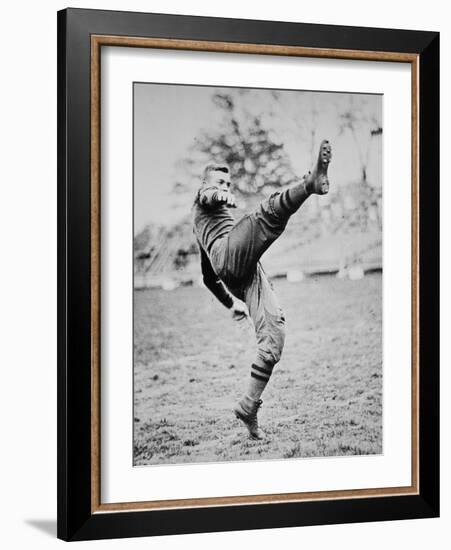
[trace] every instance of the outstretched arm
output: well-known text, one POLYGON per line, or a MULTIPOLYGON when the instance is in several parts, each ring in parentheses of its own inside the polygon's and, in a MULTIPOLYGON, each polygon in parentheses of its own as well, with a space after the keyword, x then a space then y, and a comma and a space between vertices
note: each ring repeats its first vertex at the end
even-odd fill
POLYGON ((217 187, 211 186, 212 187, 201 188, 198 193, 198 201, 201 206, 207 206, 211 207, 215 205, 221 204, 225 204, 230 207, 236 207, 236 201, 234 195, 229 191, 221 190, 217 187))
POLYGON ((228 290, 212 268, 210 261, 206 253, 200 245, 201 265, 203 281, 206 286, 224 306, 230 309, 234 303, 234 299, 232 295, 228 290))

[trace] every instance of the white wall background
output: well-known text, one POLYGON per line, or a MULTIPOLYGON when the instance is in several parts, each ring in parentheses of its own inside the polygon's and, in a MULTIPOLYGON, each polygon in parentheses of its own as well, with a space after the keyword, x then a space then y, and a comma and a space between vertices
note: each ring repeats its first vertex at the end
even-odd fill
MULTIPOLYGON (((5 4, 2 9, 0 113, 0 176, 1 186, 0 215, 2 266, 0 290, 1 366, 0 402, 1 442, 0 465, 0 538, 2 547, 12 549, 21 547, 50 548, 63 544, 56 537, 56 11, 67 6, 65 2, 52 0, 42 3, 27 1, 5 4)), ((84 547, 143 548, 151 544, 154 549, 221 548, 326 547, 369 550, 401 546, 412 549, 443 548, 451 533, 450 463, 451 459, 450 400, 447 390, 451 379, 447 366, 451 363, 450 332, 450 289, 442 284, 442 301, 442 515, 441 519, 213 534, 84 543, 84 547)), ((412 0, 408 3, 380 0, 373 5, 357 0, 325 0, 316 3, 280 1, 273 2, 230 0, 222 4, 205 0, 118 1, 71 0, 71 7, 112 9, 349 25, 435 30, 442 32, 442 98, 450 98, 451 29, 446 3, 435 0, 412 0)), ((450 238, 451 232, 449 168, 442 162, 442 282, 451 280, 450 238)), ((442 100, 442 159, 450 148, 450 103, 442 100)))

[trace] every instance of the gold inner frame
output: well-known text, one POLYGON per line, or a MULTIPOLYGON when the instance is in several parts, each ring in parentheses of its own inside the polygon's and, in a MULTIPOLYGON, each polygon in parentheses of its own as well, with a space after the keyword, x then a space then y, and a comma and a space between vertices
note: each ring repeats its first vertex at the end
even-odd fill
POLYGON ((151 510, 291 502, 408 495, 419 495, 419 201, 419 55, 406 53, 312 48, 290 46, 168 39, 102 35, 91 35, 91 42, 91 513, 99 513, 138 510, 151 510), (100 55, 102 46, 130 47, 255 54, 340 59, 366 60, 409 63, 411 67, 412 132, 411 141, 412 184, 411 193, 412 220, 411 225, 412 246, 411 251, 412 262, 411 266, 412 286, 411 293, 412 315, 411 323, 412 337, 412 380, 411 397, 412 407, 411 436, 412 446, 411 453, 412 477, 410 486, 310 492, 162 500, 135 502, 101 503, 100 480, 100 184, 100 86, 101 78, 100 55))

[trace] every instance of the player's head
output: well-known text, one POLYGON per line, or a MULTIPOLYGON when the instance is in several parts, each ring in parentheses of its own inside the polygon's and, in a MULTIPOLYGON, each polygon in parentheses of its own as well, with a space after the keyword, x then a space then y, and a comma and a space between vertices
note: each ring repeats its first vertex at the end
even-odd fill
POLYGON ((228 166, 224 164, 208 164, 205 168, 203 172, 202 183, 203 186, 212 186, 217 187, 223 190, 228 190, 231 186, 230 171, 228 166))

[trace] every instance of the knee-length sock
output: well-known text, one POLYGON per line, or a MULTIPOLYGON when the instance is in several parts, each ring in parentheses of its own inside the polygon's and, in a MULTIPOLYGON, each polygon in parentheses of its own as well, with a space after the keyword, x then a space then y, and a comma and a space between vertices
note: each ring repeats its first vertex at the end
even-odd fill
POLYGON ((272 372, 272 367, 261 367, 252 363, 250 379, 248 387, 247 394, 253 401, 257 401, 261 396, 271 376, 272 372))
POLYGON ((274 196, 272 202, 272 207, 277 215, 278 216, 283 219, 288 217, 295 213, 310 195, 311 193, 304 178, 301 182, 274 196))

